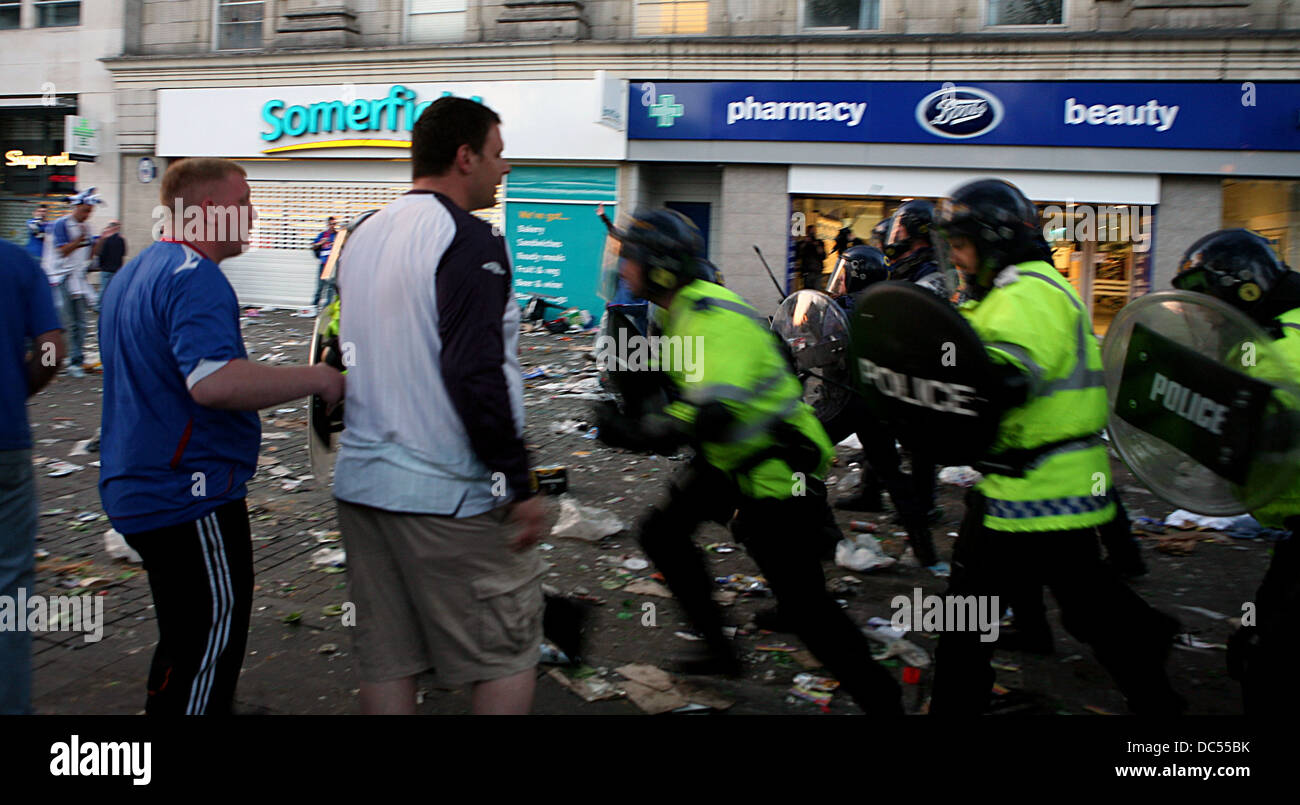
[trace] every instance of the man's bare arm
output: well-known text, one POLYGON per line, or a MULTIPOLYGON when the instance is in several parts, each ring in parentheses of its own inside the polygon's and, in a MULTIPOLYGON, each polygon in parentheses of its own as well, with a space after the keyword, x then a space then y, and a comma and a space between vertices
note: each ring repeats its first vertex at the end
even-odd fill
POLYGON ((57 372, 65 353, 65 348, 62 330, 52 330, 38 336, 34 339, 31 352, 26 361, 28 392, 29 397, 35 394, 47 385, 57 372))
POLYGON ((321 396, 328 405, 332 406, 342 399, 344 392, 344 378, 338 371, 324 364, 293 367, 269 367, 244 359, 229 361, 225 366, 200 380, 190 389, 191 397, 201 405, 216 409, 253 411, 301 398, 314 394, 321 396))

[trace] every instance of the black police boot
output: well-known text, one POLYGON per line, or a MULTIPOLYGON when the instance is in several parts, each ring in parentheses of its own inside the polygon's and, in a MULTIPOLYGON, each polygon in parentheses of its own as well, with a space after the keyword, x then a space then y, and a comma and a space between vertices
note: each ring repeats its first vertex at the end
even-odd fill
POLYGON ((880 488, 863 488, 851 497, 838 499, 833 505, 835 509, 845 511, 868 512, 882 512, 886 510, 880 488))
POLYGON ((779 605, 761 610, 755 614, 754 621, 756 628, 773 632, 794 633, 795 629, 793 621, 784 615, 779 605))
POLYGON ((678 673, 696 675, 719 675, 734 678, 741 676, 742 666, 735 650, 729 640, 711 645, 706 645, 685 650, 669 659, 671 669, 678 673))
POLYGON ((563 597, 546 595, 543 615, 543 634, 575 664, 580 664, 584 652, 584 627, 589 616, 590 604, 563 597))

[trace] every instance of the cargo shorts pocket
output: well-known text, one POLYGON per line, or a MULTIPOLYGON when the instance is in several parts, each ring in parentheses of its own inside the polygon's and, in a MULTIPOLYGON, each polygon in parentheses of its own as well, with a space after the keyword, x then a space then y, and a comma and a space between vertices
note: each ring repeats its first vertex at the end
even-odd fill
POLYGON ((517 655, 527 651, 537 651, 541 633, 543 599, 540 578, 545 568, 542 562, 533 555, 516 567, 472 579, 471 586, 476 601, 478 625, 477 631, 478 647, 485 655, 517 655))

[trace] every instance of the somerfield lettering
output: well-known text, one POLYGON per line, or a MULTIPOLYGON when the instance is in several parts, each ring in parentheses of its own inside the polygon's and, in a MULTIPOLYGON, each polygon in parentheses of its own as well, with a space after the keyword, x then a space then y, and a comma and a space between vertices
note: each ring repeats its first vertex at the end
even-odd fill
MULTIPOLYGON (((270 130, 261 134, 263 141, 272 142, 284 136, 349 131, 411 131, 415 122, 432 101, 417 102, 417 92, 402 85, 393 85, 385 98, 371 99, 358 99, 348 102, 341 100, 322 101, 307 106, 286 104, 283 100, 275 99, 267 101, 262 108, 262 118, 270 126, 270 130)), ((444 92, 442 96, 450 96, 451 92, 444 92)), ((477 96, 470 99, 481 102, 477 96)))

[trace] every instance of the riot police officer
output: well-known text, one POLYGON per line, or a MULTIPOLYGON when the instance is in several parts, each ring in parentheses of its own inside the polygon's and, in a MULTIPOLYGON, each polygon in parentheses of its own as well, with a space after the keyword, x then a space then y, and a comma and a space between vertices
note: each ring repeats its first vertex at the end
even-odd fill
POLYGON ((947 299, 954 289, 949 287, 944 273, 936 261, 932 244, 933 206, 929 201, 915 200, 903 203, 890 218, 882 250, 889 261, 891 279, 911 282, 930 291, 943 298, 947 299))
POLYGON ((801 388, 765 319, 735 293, 702 279, 698 261, 700 234, 685 217, 665 209, 639 211, 620 235, 620 273, 634 293, 659 306, 666 339, 694 339, 701 354, 694 373, 662 357, 661 369, 680 395, 660 411, 630 421, 608 403, 597 412, 600 438, 613 446, 670 450, 689 440, 697 452, 687 474, 672 485, 667 502, 654 509, 639 527, 639 542, 704 640, 704 650, 677 663, 680 671, 738 674, 739 664, 734 647, 724 634, 721 613, 712 599, 713 585, 702 554, 692 541, 693 532, 706 520, 727 523, 758 565, 798 635, 863 709, 872 714, 901 714, 900 690, 890 674, 873 660, 866 638, 827 592, 821 561, 820 530, 827 506, 822 482, 834 450, 811 408, 801 400, 801 388))
MULTIPOLYGON (((1107 452, 1098 435, 1108 418, 1099 347, 1092 335, 1088 315, 1076 292, 1042 256, 1036 208, 1015 186, 1000 180, 980 180, 963 185, 941 204, 936 221, 957 268, 962 271, 972 297, 960 310, 981 339, 998 375, 999 429, 990 454, 979 466, 985 476, 967 497, 967 510, 953 553, 953 570, 947 596, 1004 596, 1030 585, 1047 584, 1060 604, 1066 629, 1092 648, 1136 713, 1173 714, 1185 709, 1185 702, 1171 687, 1163 668, 1178 621, 1151 608, 1102 562, 1096 528, 1114 517, 1107 452)), ((972 632, 947 631, 939 639, 931 712, 936 714, 981 713, 988 707, 994 674, 989 662, 993 646, 972 632)))
MULTIPOLYGON (((882 490, 888 491, 908 536, 908 542, 918 563, 940 577, 948 575, 949 565, 938 558, 930 531, 931 511, 934 507, 936 463, 923 453, 911 449, 911 473, 904 473, 895 443, 897 434, 881 425, 860 400, 856 400, 825 426, 835 444, 855 431, 863 448, 864 467, 862 484, 856 495, 836 501, 835 508, 852 511, 883 511, 882 490)), ((828 286, 847 315, 851 314, 860 294, 873 284, 891 278, 891 271, 881 251, 869 246, 855 246, 845 252, 828 286)))
MULTIPOLYGON (((1274 544, 1272 561, 1256 594, 1256 625, 1242 627, 1229 642, 1229 668, 1242 685, 1246 714, 1271 713, 1293 715, 1300 713, 1300 694, 1293 678, 1300 655, 1296 648, 1295 629, 1300 620, 1300 558, 1297 554, 1295 533, 1300 533, 1300 480, 1268 504, 1251 513, 1265 527, 1290 530, 1291 534, 1274 544)), ((1267 379, 1270 372, 1294 382, 1300 375, 1300 276, 1279 259, 1263 237, 1246 229, 1221 230, 1202 237, 1188 249, 1172 282, 1175 288, 1212 295, 1246 313, 1274 338, 1275 351, 1286 363, 1286 367, 1260 367, 1252 373, 1267 379)))

